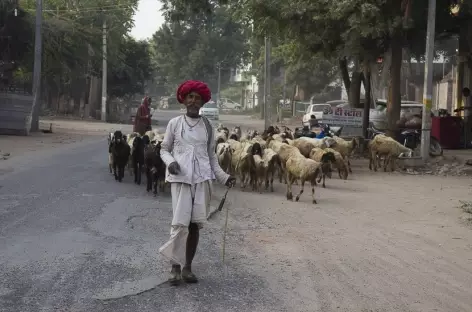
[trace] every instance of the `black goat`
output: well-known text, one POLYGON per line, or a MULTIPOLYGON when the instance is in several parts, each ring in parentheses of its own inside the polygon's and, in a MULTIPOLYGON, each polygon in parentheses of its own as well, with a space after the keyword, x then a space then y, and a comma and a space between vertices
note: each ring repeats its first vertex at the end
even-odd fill
POLYGON ((149 144, 150 141, 148 136, 144 135, 143 137, 136 137, 133 141, 133 147, 131 157, 132 161, 132 165, 134 173, 134 182, 139 185, 141 184, 141 179, 143 168, 145 163, 144 160, 144 156, 145 146, 149 144))
POLYGON ((147 181, 147 185, 146 189, 149 193, 153 188, 153 194, 157 196, 157 190, 158 182, 160 182, 160 190, 163 191, 164 187, 165 176, 166 168, 165 164, 162 160, 160 154, 161 146, 161 142, 157 142, 156 145, 149 144, 145 148, 144 158, 145 160, 145 166, 147 181))
POLYGON ((113 160, 113 171, 116 181, 122 182, 123 176, 124 178, 124 173, 125 167, 128 161, 130 153, 130 148, 126 141, 126 136, 123 135, 121 131, 115 131, 113 136, 113 140, 110 148, 113 160))

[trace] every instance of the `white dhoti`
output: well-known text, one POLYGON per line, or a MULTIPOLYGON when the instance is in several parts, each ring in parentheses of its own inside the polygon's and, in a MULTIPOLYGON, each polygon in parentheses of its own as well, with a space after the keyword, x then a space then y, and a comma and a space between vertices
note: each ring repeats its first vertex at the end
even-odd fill
POLYGON ((190 223, 195 223, 200 229, 207 220, 207 217, 210 212, 211 188, 211 181, 205 181, 194 185, 182 183, 171 183, 171 190, 173 214, 170 239, 159 250, 160 253, 174 264, 185 265, 186 259, 186 246, 190 223))

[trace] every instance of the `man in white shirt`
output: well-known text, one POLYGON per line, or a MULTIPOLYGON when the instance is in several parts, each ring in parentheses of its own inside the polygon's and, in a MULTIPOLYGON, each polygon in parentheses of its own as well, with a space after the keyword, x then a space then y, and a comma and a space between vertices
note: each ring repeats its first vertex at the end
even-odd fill
POLYGON ((168 281, 173 285, 177 285, 182 280, 188 283, 195 283, 199 281, 192 271, 191 266, 199 240, 199 230, 206 221, 209 213, 211 194, 211 181, 215 179, 228 187, 234 187, 235 179, 224 172, 219 165, 215 152, 214 130, 209 121, 204 117, 199 116, 199 109, 211 99, 211 92, 205 83, 194 80, 189 80, 180 85, 177 91, 177 100, 186 106, 186 113, 170 120, 167 127, 164 139, 161 145, 161 157, 167 167, 166 180, 171 183, 171 188, 173 215, 170 240, 159 249, 160 253, 171 261, 172 266, 171 275, 168 281))

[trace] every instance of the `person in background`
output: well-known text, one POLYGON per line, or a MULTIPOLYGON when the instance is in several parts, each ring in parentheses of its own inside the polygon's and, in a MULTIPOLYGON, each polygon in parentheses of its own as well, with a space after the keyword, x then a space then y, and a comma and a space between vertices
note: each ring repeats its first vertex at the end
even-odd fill
POLYGON ((134 127, 133 131, 139 133, 141 136, 145 134, 145 132, 151 130, 151 119, 152 115, 150 109, 152 100, 150 97, 146 96, 143 99, 141 104, 137 111, 134 122, 134 127))
POLYGON ((177 285, 182 280, 187 283, 195 283, 199 280, 192 271, 191 265, 195 255, 199 239, 199 230, 206 221, 209 214, 212 187, 211 182, 215 179, 229 188, 234 186, 235 178, 225 173, 219 165, 215 150, 214 130, 208 119, 199 115, 200 108, 211 99, 211 93, 207 85, 201 81, 189 80, 180 85, 177 91, 177 100, 187 108, 185 113, 169 121, 161 147, 160 155, 167 168, 166 181, 170 181, 173 213, 170 238, 159 250, 162 255, 170 260, 172 267, 169 281, 171 285, 177 285))

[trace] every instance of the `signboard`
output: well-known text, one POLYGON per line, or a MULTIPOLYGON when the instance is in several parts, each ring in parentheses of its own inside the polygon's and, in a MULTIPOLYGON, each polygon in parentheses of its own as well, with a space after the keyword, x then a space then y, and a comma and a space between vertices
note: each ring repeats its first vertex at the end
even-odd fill
POLYGON ((334 107, 336 108, 324 109, 323 114, 322 122, 330 125, 340 126, 362 127, 363 117, 363 108, 346 108, 334 107))

